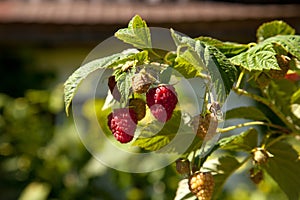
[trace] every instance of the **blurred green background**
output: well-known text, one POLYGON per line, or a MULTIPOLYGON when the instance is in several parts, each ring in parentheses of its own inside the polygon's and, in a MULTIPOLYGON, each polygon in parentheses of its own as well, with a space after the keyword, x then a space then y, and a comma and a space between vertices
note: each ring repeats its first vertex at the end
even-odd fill
MULTIPOLYGON (((58 199, 117 200, 126 199, 130 200, 147 199, 151 200, 174 199, 178 182, 182 177, 176 174, 174 164, 160 170, 143 174, 137 174, 121 172, 108 168, 93 158, 80 141, 73 122, 72 116, 65 117, 63 101, 63 83, 67 78, 82 62, 90 51, 100 42, 110 36, 119 28, 124 27, 130 18, 123 19, 119 22, 99 24, 95 24, 82 22, 73 24, 69 23, 8 20, 1 18, 0 23, 0 162, 0 199, 7 200, 13 199, 28 200, 58 199)), ((171 18, 169 23, 154 23, 148 15, 149 24, 166 27, 172 27, 190 36, 206 35, 228 40, 244 42, 255 41, 255 30, 262 22, 271 20, 268 18, 262 18, 225 21, 221 19, 214 21, 196 19, 192 22, 175 22, 171 18), (253 31, 251 33, 245 27, 253 31)), ((240 199, 247 200, 285 199, 286 198, 271 179, 266 176, 266 181, 257 187, 248 180, 247 173, 242 169, 238 174, 233 176, 227 183, 220 199, 236 200, 240 199)), ((293 16, 285 19, 299 31, 299 17, 293 16)), ((1 14, 4 8, 1 3, 0 8, 1 14)), ((23 3, 29 3, 32 1, 19 1, 23 3)), ((0 1, 5 4, 10 1, 0 1)))

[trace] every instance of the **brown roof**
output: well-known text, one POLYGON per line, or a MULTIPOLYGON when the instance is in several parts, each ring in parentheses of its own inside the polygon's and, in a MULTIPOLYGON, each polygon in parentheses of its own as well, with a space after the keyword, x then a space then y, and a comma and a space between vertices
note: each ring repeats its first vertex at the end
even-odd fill
POLYGON ((215 21, 238 20, 265 18, 296 18, 300 17, 300 5, 296 4, 278 5, 254 5, 226 3, 206 2, 172 3, 156 4, 134 3, 116 3, 112 4, 96 2, 70 1, 65 2, 61 1, 39 1, 35 2, 17 1, 0 1, 0 23, 43 23, 66 24, 114 24, 127 23, 130 18, 136 14, 140 15, 147 21, 154 23, 173 23, 203 21, 215 21))

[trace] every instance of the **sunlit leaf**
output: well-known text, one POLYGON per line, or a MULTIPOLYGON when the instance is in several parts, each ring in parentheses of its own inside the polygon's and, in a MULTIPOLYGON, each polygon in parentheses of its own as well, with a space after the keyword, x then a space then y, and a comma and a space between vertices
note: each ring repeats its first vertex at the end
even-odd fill
POLYGON ((128 28, 120 29, 115 33, 115 36, 119 39, 129 44, 131 44, 135 47, 141 49, 147 49, 152 47, 151 40, 150 29, 148 28, 146 23, 140 16, 136 15, 131 20, 128 25, 128 28))
POLYGON ((215 47, 227 57, 231 57, 239 54, 247 50, 250 47, 246 44, 242 44, 231 42, 223 42, 219 40, 210 37, 206 37, 202 36, 195 39, 198 40, 199 40, 205 43, 206 45, 213 46, 215 47))
POLYGON ((64 96, 65 108, 67 115, 69 112, 69 107, 73 98, 74 98, 76 92, 78 88, 80 83, 91 73, 97 70, 97 69, 104 68, 111 66, 116 62, 125 57, 129 55, 128 54, 122 53, 117 53, 119 54, 114 54, 110 56, 102 58, 97 59, 88 63, 87 63, 76 70, 67 80, 64 84, 65 88, 64 89, 64 96))
POLYGON ((300 47, 299 49, 300 43, 300 35, 277 35, 279 36, 275 36, 267 39, 262 43, 271 44, 277 44, 281 45, 284 49, 299 60, 300 60, 300 47))
POLYGON ((249 71, 255 70, 260 71, 266 70, 275 69, 279 70, 280 68, 277 62, 277 60, 275 56, 276 54, 275 50, 273 49, 273 45, 269 43, 262 43, 264 44, 259 44, 240 54, 231 58, 230 60, 233 64, 241 67, 244 68, 249 71))
POLYGON ((188 179, 184 179, 182 180, 178 183, 178 187, 176 192, 176 196, 175 196, 174 200, 195 200, 196 198, 191 192, 189 188, 188 181, 188 179))
POLYGON ((267 39, 268 38, 278 35, 294 35, 295 33, 295 29, 293 29, 293 28, 283 21, 278 20, 274 20, 276 21, 268 22, 263 24, 257 29, 257 33, 256 34, 258 42, 261 42, 267 39))

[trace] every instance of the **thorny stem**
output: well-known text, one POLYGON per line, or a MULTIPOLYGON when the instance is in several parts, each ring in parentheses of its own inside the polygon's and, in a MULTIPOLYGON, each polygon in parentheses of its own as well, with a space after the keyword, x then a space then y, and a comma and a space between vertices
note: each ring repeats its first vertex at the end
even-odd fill
POLYGON ((237 88, 233 88, 234 91, 239 95, 243 95, 253 99, 259 102, 264 104, 270 108, 281 120, 281 121, 285 123, 288 128, 293 131, 296 131, 293 125, 286 119, 285 115, 278 110, 277 107, 268 100, 262 97, 248 92, 242 89, 237 88))
POLYGON ((278 125, 273 124, 260 121, 254 121, 252 122, 248 122, 232 126, 224 128, 217 130, 219 133, 223 133, 233 130, 237 128, 240 128, 248 126, 258 125, 262 125, 270 127, 276 128, 284 132, 285 133, 290 133, 288 132, 290 131, 285 128, 278 125))

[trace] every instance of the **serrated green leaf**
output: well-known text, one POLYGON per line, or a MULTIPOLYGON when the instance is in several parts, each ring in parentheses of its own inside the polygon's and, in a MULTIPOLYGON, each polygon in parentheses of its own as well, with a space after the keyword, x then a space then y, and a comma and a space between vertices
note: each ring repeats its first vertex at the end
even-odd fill
POLYGON ((115 37, 125 42, 126 43, 131 44, 135 47, 139 49, 147 49, 152 48, 151 39, 150 29, 148 28, 146 23, 140 16, 136 15, 131 20, 128 25, 128 28, 120 29, 115 33, 115 37))
POLYGON ((269 121, 269 120, 262 111, 255 107, 251 106, 247 107, 238 107, 230 110, 226 112, 226 120, 231 119, 237 118, 242 119, 248 119, 262 121, 269 121))
POLYGON ((276 21, 268 22, 263 24, 257 29, 257 33, 256 34, 258 42, 261 42, 267 39, 268 38, 278 35, 294 35, 295 33, 295 29, 294 29, 286 23, 284 21, 278 20, 274 20, 276 21))
POLYGON ((217 97, 218 102, 222 104, 223 103, 224 103, 233 85, 237 78, 237 70, 233 64, 227 59, 225 55, 221 53, 218 49, 212 46, 205 46, 205 56, 204 60, 207 67, 211 76, 211 80, 216 90, 217 97))
POLYGON ((208 72, 211 77, 211 83, 214 85, 217 96, 217 100, 220 104, 224 103, 224 102, 232 87, 232 86, 236 79, 236 74, 237 70, 226 57, 225 55, 221 53, 218 49, 212 46, 206 45, 197 39, 197 41, 188 37, 182 36, 178 34, 171 30, 171 34, 179 50, 179 54, 181 49, 187 47, 187 50, 177 56, 183 59, 195 68, 193 69, 185 68, 189 71, 183 74, 189 74, 195 70, 199 71, 200 73, 203 69, 208 72))
POLYGON ((244 68, 249 71, 255 70, 260 71, 273 69, 277 70, 281 70, 277 62, 277 60, 275 56, 276 54, 275 50, 273 49, 273 45, 270 43, 264 43, 266 42, 259 44, 240 54, 231 58, 230 59, 230 60, 233 64, 244 68))
POLYGON ((228 58, 239 54, 249 49, 249 45, 245 44, 241 44, 232 42, 223 42, 219 40, 210 37, 206 37, 202 36, 195 39, 203 42, 207 45, 216 47, 219 51, 223 53, 228 58))
POLYGON ((210 162, 206 162, 204 165, 205 168, 208 168, 218 173, 215 175, 214 176, 214 181, 215 183, 213 195, 212 199, 217 199, 217 198, 221 193, 224 185, 226 181, 230 176, 232 174, 243 164, 237 161, 237 159, 229 155, 227 156, 228 155, 217 158, 217 159, 210 162))
POLYGON ((183 120, 181 117, 181 111, 174 111, 171 119, 164 124, 157 122, 157 120, 154 120, 147 124, 141 129, 141 133, 137 139, 133 143, 134 146, 138 146, 146 150, 153 151, 157 151, 161 153, 173 153, 175 152, 180 153, 185 153, 188 147, 185 144, 189 145, 194 142, 194 139, 196 139, 195 134, 189 126, 183 124, 183 120), (173 142, 170 144, 171 140, 173 142), (176 142, 175 139, 175 135, 176 137, 176 142))
POLYGON ((88 63, 87 63, 76 70, 67 80, 64 84, 64 94, 65 110, 68 116, 69 111, 69 107, 74 97, 78 87, 82 80, 83 80, 91 73, 98 69, 103 68, 110 67, 118 61, 128 56, 130 54, 123 53, 119 53, 110 56, 98 59, 95 60, 88 63))
POLYGON ((251 152, 252 149, 257 146, 258 138, 258 131, 257 133, 256 129, 250 128, 250 129, 238 135, 235 135, 221 139, 218 143, 219 144, 221 149, 231 150, 236 151, 242 151, 251 152))
POLYGON ((300 60, 300 35, 279 35, 267 39, 262 43, 267 44, 277 44, 281 45, 284 49, 299 60, 300 60))
POLYGON ((269 158, 267 164, 263 166, 269 175, 278 183, 279 187, 283 190, 290 200, 294 200, 299 199, 300 195, 299 184, 300 186, 300 163, 297 151, 293 149, 293 147, 287 143, 283 142, 278 142, 267 149, 274 157, 269 158))

